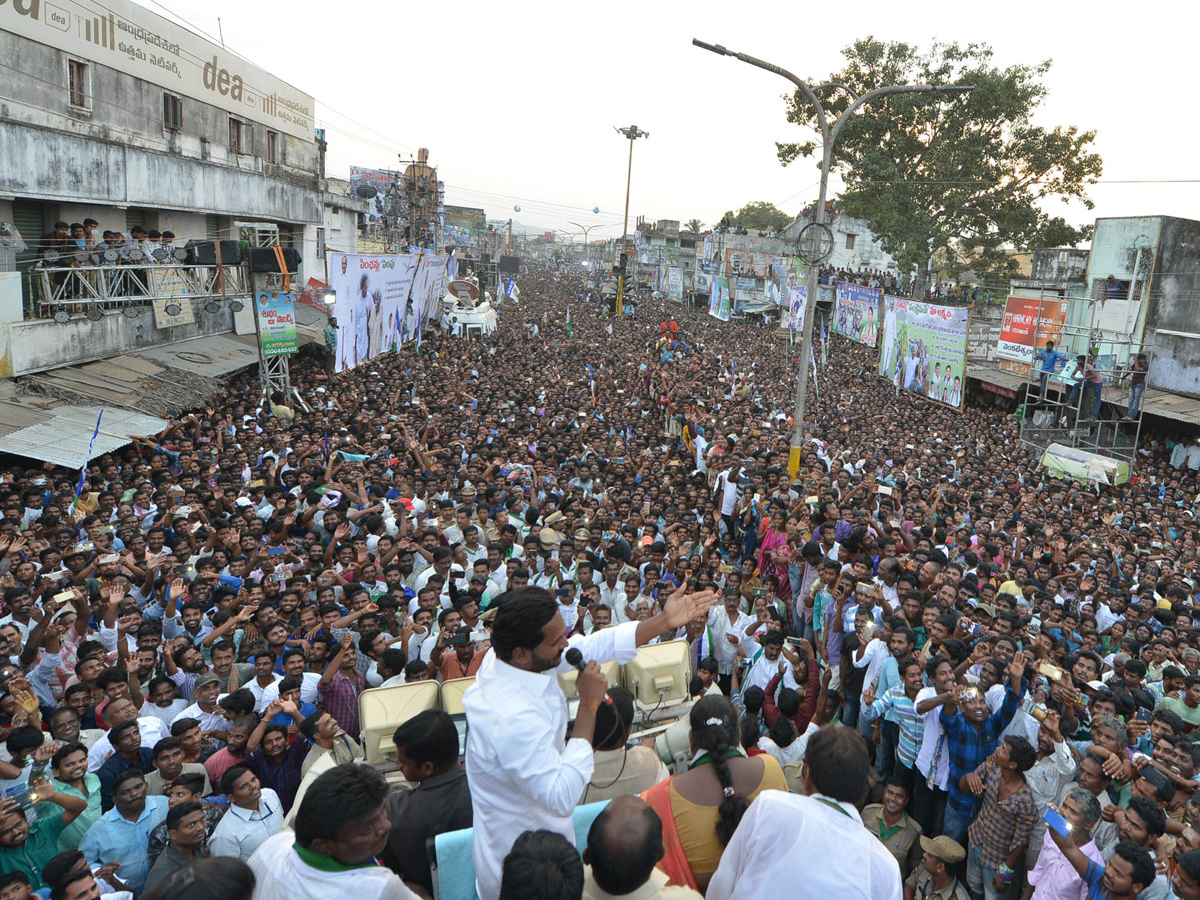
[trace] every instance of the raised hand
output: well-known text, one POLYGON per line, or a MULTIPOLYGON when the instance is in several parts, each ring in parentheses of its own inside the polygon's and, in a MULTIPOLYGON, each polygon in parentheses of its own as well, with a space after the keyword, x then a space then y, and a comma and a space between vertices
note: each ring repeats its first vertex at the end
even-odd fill
POLYGON ((680 628, 690 620, 706 615, 711 608, 718 602, 718 594, 712 590, 698 592, 693 594, 686 594, 686 581, 684 586, 677 588, 665 601, 662 610, 667 619, 667 625, 671 628, 680 628))

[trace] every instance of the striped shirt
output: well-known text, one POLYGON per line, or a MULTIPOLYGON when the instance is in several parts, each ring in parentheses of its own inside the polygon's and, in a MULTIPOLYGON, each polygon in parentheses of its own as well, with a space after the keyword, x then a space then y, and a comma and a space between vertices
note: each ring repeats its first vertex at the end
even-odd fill
POLYGON ((893 687, 869 706, 863 708, 862 714, 869 722, 889 711, 895 713, 899 727, 899 741, 897 750, 899 761, 909 768, 914 768, 921 745, 925 724, 925 716, 917 714, 915 701, 907 696, 904 687, 901 683, 893 687))

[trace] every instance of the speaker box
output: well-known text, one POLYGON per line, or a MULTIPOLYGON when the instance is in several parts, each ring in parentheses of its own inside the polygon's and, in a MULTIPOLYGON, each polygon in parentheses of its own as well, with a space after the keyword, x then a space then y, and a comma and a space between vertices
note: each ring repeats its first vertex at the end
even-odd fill
POLYGON ((217 245, 220 249, 221 264, 225 266, 236 266, 240 263, 238 241, 227 239, 216 241, 189 240, 185 246, 187 255, 186 265, 216 265, 216 259, 217 245))
MULTIPOLYGON (((279 273, 279 266, 274 247, 256 247, 249 250, 250 271, 256 273, 279 273)), ((290 273, 295 273, 298 269, 301 258, 299 251, 294 248, 286 247, 282 249, 285 263, 290 273)))
POLYGON ((513 255, 508 256, 500 256, 499 261, 499 271, 508 274, 519 274, 520 270, 520 257, 513 255))

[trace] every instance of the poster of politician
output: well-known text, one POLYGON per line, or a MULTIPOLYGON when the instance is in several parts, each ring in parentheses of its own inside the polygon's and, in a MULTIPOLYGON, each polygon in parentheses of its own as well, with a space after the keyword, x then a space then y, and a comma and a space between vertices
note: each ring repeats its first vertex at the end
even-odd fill
POLYGON ((883 340, 877 373, 897 386, 956 408, 961 408, 965 379, 965 367, 969 326, 969 312, 966 308, 939 306, 893 297, 884 297, 883 340))
POLYGON ((341 372, 361 364, 405 342, 401 335, 401 314, 409 301, 417 268, 417 256, 361 255, 330 253, 330 285, 337 293, 332 315, 337 319, 338 341, 335 357, 335 372, 341 372))
POLYGON ((790 289, 788 297, 789 301, 788 309, 784 324, 789 330, 798 334, 803 333, 807 296, 807 286, 795 286, 790 289))
POLYGON ((298 343, 293 295, 289 293, 259 292, 255 308, 258 319, 262 356, 266 357, 295 354, 298 350, 298 343))
POLYGON ((732 310, 729 284, 727 279, 713 276, 710 297, 709 314, 721 321, 726 322, 730 321, 732 310))
POLYGON ((878 317, 879 295, 878 289, 842 282, 838 282, 836 288, 833 332, 872 347, 876 346, 878 337, 878 317))

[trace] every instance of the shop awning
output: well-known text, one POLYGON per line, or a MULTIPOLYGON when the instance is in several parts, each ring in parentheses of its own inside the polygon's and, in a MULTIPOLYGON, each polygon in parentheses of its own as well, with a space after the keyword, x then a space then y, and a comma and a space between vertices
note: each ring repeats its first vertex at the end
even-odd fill
POLYGON ((1028 383, 1027 377, 996 368, 976 366, 971 366, 966 371, 967 377, 980 381, 982 388, 1014 399, 1018 394, 1028 383))
POLYGON ((0 439, 0 453, 8 453, 75 469, 83 466, 92 437, 96 434, 91 454, 93 458, 120 448, 132 442, 130 436, 146 436, 158 433, 170 425, 167 420, 127 410, 106 408, 96 407, 60 407, 47 411, 44 421, 11 432, 0 439), (100 428, 96 433, 98 417, 100 428))

